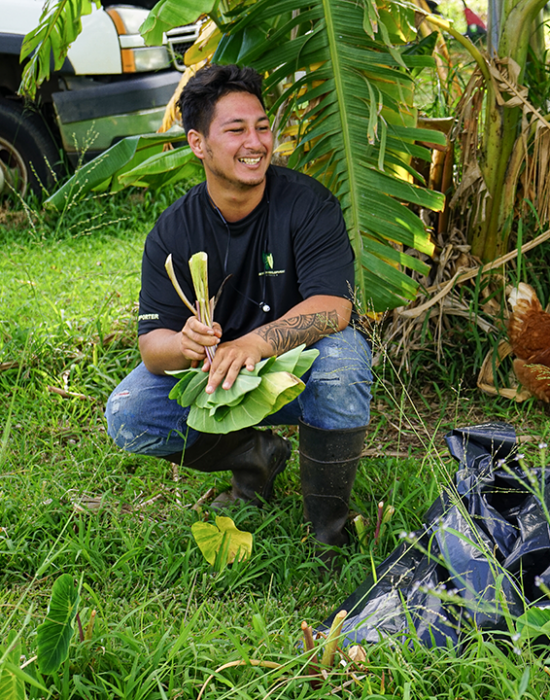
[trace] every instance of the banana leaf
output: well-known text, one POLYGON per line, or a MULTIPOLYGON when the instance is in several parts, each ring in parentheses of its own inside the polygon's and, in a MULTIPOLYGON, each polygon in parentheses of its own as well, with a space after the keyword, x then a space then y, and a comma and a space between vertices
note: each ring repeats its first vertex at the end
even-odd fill
POLYGON ((146 44, 155 46, 162 45, 164 32, 176 27, 195 22, 201 15, 210 13, 215 5, 217 0, 186 0, 182 2, 178 0, 160 0, 151 10, 147 18, 140 28, 140 32, 145 40, 146 44))
POLYGON ((107 191, 116 192, 131 184, 151 184, 155 177, 160 180, 167 171, 172 181, 188 175, 192 166, 194 156, 188 147, 179 148, 172 151, 163 152, 163 148, 166 143, 185 143, 185 134, 153 134, 127 137, 116 143, 103 153, 77 170, 69 180, 45 201, 45 206, 61 211, 67 204, 89 191, 107 191))
POLYGON ((182 147, 153 155, 130 170, 118 174, 118 181, 121 188, 132 185, 137 186, 158 188, 182 180, 188 181, 202 179, 204 175, 203 167, 189 147, 182 147))
POLYGON ((82 30, 81 16, 90 14, 94 4, 98 9, 101 5, 100 0, 58 0, 54 3, 44 3, 38 27, 31 31, 25 36, 21 47, 20 58, 21 64, 29 57, 24 69, 20 88, 20 92, 31 99, 35 99, 37 87, 50 78, 52 70, 59 70, 63 64, 69 48, 82 30))

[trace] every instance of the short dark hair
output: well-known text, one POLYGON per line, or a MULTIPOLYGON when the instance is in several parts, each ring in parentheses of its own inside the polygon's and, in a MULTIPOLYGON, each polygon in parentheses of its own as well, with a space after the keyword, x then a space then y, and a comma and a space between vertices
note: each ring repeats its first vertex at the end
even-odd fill
POLYGON ((256 96, 265 110, 262 94, 262 77, 253 69, 249 67, 240 67, 236 65, 221 65, 211 64, 199 70, 188 82, 183 89, 177 104, 182 116, 183 127, 186 133, 191 129, 195 130, 207 136, 213 119, 216 105, 219 99, 232 92, 245 92, 256 96))

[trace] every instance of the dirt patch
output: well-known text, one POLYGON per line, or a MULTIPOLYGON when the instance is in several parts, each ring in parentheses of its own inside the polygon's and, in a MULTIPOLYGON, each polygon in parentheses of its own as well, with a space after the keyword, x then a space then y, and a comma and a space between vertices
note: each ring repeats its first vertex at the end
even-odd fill
POLYGON ((509 423, 514 427, 520 443, 538 445, 545 433, 549 415, 548 407, 540 402, 531 401, 518 405, 511 401, 484 396, 481 392, 474 390, 463 395, 455 404, 443 405, 435 393, 411 396, 407 406, 396 405, 386 400, 375 400, 371 407, 371 420, 366 439, 365 456, 393 456, 400 457, 425 455, 427 444, 431 446, 444 455, 447 451, 444 435, 452 429, 498 421, 509 423))

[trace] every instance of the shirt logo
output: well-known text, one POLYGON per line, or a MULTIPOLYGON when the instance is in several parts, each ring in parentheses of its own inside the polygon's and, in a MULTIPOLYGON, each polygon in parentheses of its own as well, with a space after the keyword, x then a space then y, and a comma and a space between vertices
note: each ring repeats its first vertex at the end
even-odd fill
POLYGON ((138 321, 147 320, 158 320, 159 318, 159 314, 142 314, 138 316, 138 321))
POLYGON ((259 276, 277 276, 285 273, 285 270, 274 270, 274 265, 273 254, 266 252, 262 252, 262 259, 264 267, 263 271, 259 273, 259 276))

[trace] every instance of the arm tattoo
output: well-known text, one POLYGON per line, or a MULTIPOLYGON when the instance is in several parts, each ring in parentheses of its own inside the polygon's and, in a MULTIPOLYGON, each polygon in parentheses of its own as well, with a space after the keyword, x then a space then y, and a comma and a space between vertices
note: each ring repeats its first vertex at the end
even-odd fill
POLYGON ((333 311, 301 315, 287 319, 279 319, 256 329, 255 332, 273 347, 275 354, 281 354, 303 343, 309 346, 316 342, 321 338, 338 330, 338 317, 337 310, 333 311))

